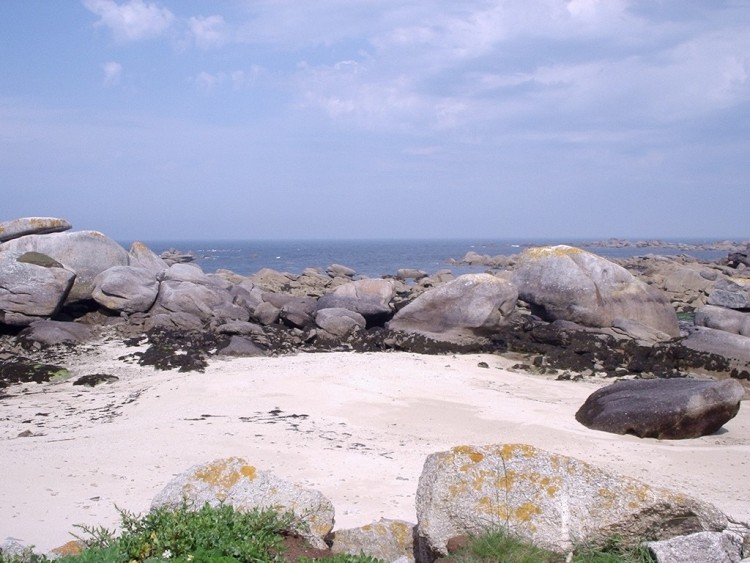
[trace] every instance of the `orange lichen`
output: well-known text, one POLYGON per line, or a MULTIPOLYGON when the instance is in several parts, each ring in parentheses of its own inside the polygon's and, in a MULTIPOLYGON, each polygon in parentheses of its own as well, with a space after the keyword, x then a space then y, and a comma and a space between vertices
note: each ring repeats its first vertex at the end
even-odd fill
POLYGON ((195 478, 205 482, 210 485, 217 486, 227 489, 231 488, 243 477, 250 479, 255 479, 256 475, 256 469, 252 466, 245 464, 244 460, 237 458, 229 458, 227 459, 214 461, 195 473, 195 478), (239 464, 241 464, 239 470, 233 467, 239 464))
POLYGON ((541 509, 534 503, 527 502, 522 504, 515 509, 514 514, 517 520, 521 522, 528 522, 533 516, 542 513, 541 509))
POLYGON ((528 249, 524 252, 524 256, 536 259, 543 258, 550 256, 565 256, 583 253, 584 251, 578 248, 564 245, 557 245, 555 246, 533 247, 528 249))

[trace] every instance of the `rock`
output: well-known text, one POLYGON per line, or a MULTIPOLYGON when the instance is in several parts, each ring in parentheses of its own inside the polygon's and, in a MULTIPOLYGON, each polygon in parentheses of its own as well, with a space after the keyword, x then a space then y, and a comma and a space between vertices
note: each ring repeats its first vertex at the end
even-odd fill
POLYGON ((263 300, 270 303, 275 307, 279 309, 279 317, 288 325, 299 328, 304 328, 315 324, 313 319, 316 308, 316 301, 314 298, 280 294, 267 293, 263 295, 263 300))
POLYGON ((708 304, 733 309, 750 309, 750 287, 743 285, 727 279, 721 279, 715 283, 714 287, 708 298, 708 304))
POLYGON ((88 374, 77 378, 72 385, 94 387, 103 383, 110 384, 120 379, 116 376, 108 374, 88 374))
POLYGON ((361 314, 367 321, 370 326, 384 323, 393 314, 391 303, 396 293, 394 281, 389 279, 364 279, 346 283, 337 287, 333 291, 322 296, 317 303, 317 310, 332 308, 344 308, 361 314))
POLYGON ((153 329, 161 328, 173 330, 194 331, 202 330, 204 326, 204 322, 200 317, 190 313, 184 312, 171 312, 168 311, 154 314, 147 318, 144 324, 144 330, 149 331, 153 329))
POLYGON ((71 224, 67 221, 59 218, 39 217, 29 217, 16 219, 4 222, 0 222, 0 243, 24 236, 35 234, 44 234, 62 232, 72 228, 71 224))
POLYGON ((590 395, 575 415, 577 421, 589 428, 619 434, 630 434, 643 438, 672 439, 694 438, 714 433, 737 414, 744 391, 741 384, 732 379, 722 381, 683 379, 645 379, 620 381, 599 389, 590 395))
POLYGON ((92 297, 96 302, 110 310, 129 314, 148 311, 154 303, 159 291, 159 285, 153 272, 140 267, 126 266, 115 266, 99 274, 94 280, 94 288, 92 292, 92 297))
POLYGON ((342 308, 327 308, 318 310, 315 315, 315 322, 317 326, 330 333, 340 338, 344 339, 351 335, 356 329, 364 329, 366 326, 366 319, 359 313, 342 308))
POLYGON ((51 381, 63 381, 68 379, 71 375, 67 368, 57 365, 41 363, 35 360, 27 359, 19 356, 15 356, 10 360, 6 360, 0 359, 0 389, 18 383, 25 383, 32 382, 41 383, 51 381))
POLYGON ((137 241, 132 243, 129 253, 129 265, 135 267, 143 268, 157 277, 165 270, 169 267, 169 264, 144 244, 137 241))
POLYGON ((440 335, 446 338, 487 335, 497 328, 506 324, 506 319, 514 310, 518 293, 511 283, 489 274, 466 274, 436 288, 427 290, 399 311, 388 324, 389 329, 424 334, 436 338, 440 335))
POLYGON ((254 309, 252 316, 262 325, 266 326, 276 324, 280 317, 280 309, 267 302, 263 302, 254 309))
POLYGON ((47 320, 40 320, 34 322, 19 333, 19 338, 24 341, 29 342, 36 342, 46 346, 50 346, 62 344, 79 344, 90 340, 95 336, 96 332, 93 327, 79 323, 73 322, 66 322, 47 320))
POLYGON ((249 511, 256 508, 271 508, 282 513, 291 512, 295 517, 296 532, 306 538, 315 548, 327 549, 324 539, 333 528, 334 508, 331 502, 319 492, 279 478, 269 471, 261 471, 240 458, 232 457, 194 466, 172 480, 165 487, 153 500, 151 508, 165 507, 177 508, 186 500, 198 509, 207 503, 212 506, 228 505, 239 511, 249 511))
POLYGON ((0 252, 0 322, 8 325, 25 326, 41 318, 51 317, 59 311, 74 283, 75 273, 45 255, 33 252, 19 254, 18 252, 0 252))
POLYGON ((356 275, 356 271, 348 267, 338 264, 332 264, 325 270, 327 274, 332 277, 347 277, 351 278, 356 275))
POLYGON ((742 538, 734 533, 726 530, 722 532, 701 532, 672 538, 668 540, 648 542, 646 545, 656 558, 657 563, 684 563, 688 562, 705 563, 739 563, 742 558, 742 538))
POLYGON ((231 337, 230 342, 226 347, 218 351, 218 355, 230 356, 251 357, 262 356, 266 355, 264 350, 250 339, 235 335, 231 337))
POLYGON ((676 313, 666 297, 659 291, 639 280, 622 267, 594 254, 570 246, 561 245, 549 247, 531 248, 519 255, 518 263, 513 275, 513 282, 518 288, 519 298, 529 303, 533 313, 545 320, 567 320, 593 327, 611 327, 618 318, 634 321, 673 337, 679 336, 679 329, 676 313))
POLYGON ((258 324, 245 321, 230 320, 223 324, 216 327, 216 332, 220 334, 241 335, 250 335, 263 336, 264 334, 263 328, 258 324))
POLYGON ((279 272, 269 268, 263 268, 254 274, 248 277, 248 281, 254 285, 267 292, 282 293, 288 290, 291 284, 296 278, 290 274, 279 272))
POLYGON ((428 277, 428 274, 424 271, 412 268, 398 269, 395 277, 400 280, 405 280, 412 279, 416 281, 428 277))
POLYGON ((739 371, 750 370, 750 337, 705 327, 695 327, 690 332, 681 342, 684 347, 694 351, 717 355, 724 359, 727 366, 723 371, 729 372, 729 370, 735 369, 739 371))
POLYGON ((415 524, 399 520, 393 520, 382 518, 378 521, 358 528, 338 530, 334 533, 333 544, 330 551, 334 554, 366 555, 374 558, 391 562, 405 557, 404 561, 415 562, 415 524))
POLYGON ((25 236, 0 244, 0 251, 8 251, 20 253, 29 252, 38 252, 52 258, 76 274, 74 284, 67 297, 66 303, 91 299, 94 286, 94 280, 98 274, 114 266, 126 266, 130 262, 127 251, 110 238, 97 231, 77 231, 25 236))
POLYGON ((695 312, 694 324, 697 326, 702 326, 748 337, 750 337, 750 312, 746 312, 710 305, 703 307, 695 312))
POLYGON ((192 262, 196 260, 196 256, 191 252, 182 252, 173 248, 168 249, 168 250, 161 253, 160 258, 169 266, 176 264, 184 263, 188 263, 192 262))
POLYGON ((420 479, 416 499, 419 533, 438 554, 446 555, 448 539, 462 535, 478 535, 490 529, 502 527, 544 548, 564 552, 576 544, 601 545, 615 534, 624 547, 637 545, 645 537, 664 539, 678 535, 702 531, 721 531, 727 527, 727 517, 713 506, 680 493, 654 488, 637 480, 608 473, 587 463, 565 456, 549 453, 523 443, 480 446, 462 446, 427 456, 420 479))

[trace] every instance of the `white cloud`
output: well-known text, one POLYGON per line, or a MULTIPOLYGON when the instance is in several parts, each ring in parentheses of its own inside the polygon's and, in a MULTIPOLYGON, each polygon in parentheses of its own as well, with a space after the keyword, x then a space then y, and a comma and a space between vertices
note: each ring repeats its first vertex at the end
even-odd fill
POLYGON ((103 25, 111 29, 115 38, 119 41, 135 41, 159 36, 173 24, 175 17, 170 10, 151 3, 147 3, 142 0, 130 0, 122 4, 118 4, 113 0, 83 0, 84 6, 99 17, 98 25, 103 25))
POLYGON ((119 84, 122 73, 122 65, 117 62, 111 61, 103 64, 102 66, 104 73, 104 84, 107 86, 113 86, 119 84))
POLYGON ((228 27, 223 17, 219 15, 215 15, 207 17, 190 17, 188 21, 189 30, 194 42, 199 48, 206 49, 212 47, 219 47, 225 44, 229 39, 228 27))

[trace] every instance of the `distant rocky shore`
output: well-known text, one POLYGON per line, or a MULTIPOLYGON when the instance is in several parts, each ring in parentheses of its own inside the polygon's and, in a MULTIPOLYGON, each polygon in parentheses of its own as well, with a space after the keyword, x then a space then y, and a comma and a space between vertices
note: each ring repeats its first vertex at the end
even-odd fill
MULTIPOLYGON (((99 231, 74 231, 66 220, 55 218, 24 218, 0 224, 0 396, 17 382, 58 380, 65 377, 64 357, 79 344, 111 337, 148 347, 131 355, 138 363, 163 369, 202 370, 213 356, 257 356, 328 350, 377 351, 399 350, 426 353, 490 352, 517 358, 517 369, 567 380, 591 377, 610 377, 629 381, 587 401, 575 418, 590 428, 645 437, 684 439, 710 434, 736 415, 750 379, 750 245, 722 242, 727 259, 705 263, 685 256, 646 256, 613 262, 579 248, 564 245, 528 248, 513 257, 490 257, 468 252, 462 262, 487 266, 488 272, 455 276, 448 270, 432 275, 407 267, 386 278, 366 278, 344 265, 332 264, 326 270, 308 269, 298 276, 265 268, 247 277, 225 270, 208 274, 177 249, 159 256, 139 242, 126 249, 99 231), (633 408, 618 411, 617 405, 640 406, 642 415, 633 416, 633 408)), ((441 463, 475 464, 546 457, 521 445, 506 450, 458 449, 434 457, 435 473, 419 484, 427 512, 436 508, 430 504, 446 487, 441 463)), ((483 501, 472 496, 463 523, 421 528, 434 553, 446 554, 450 530, 470 533, 475 529, 474 514, 483 501)), ((684 532, 723 532, 727 520, 702 507, 691 512, 676 501, 677 510, 689 511, 695 528, 684 532)), ((441 506, 433 519, 447 518, 452 510, 441 506)))

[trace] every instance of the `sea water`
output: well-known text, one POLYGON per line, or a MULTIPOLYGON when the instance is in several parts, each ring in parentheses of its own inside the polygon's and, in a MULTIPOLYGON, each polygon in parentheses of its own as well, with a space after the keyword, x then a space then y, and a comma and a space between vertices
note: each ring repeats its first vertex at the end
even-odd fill
MULTIPOLYGON (((299 275, 306 268, 319 268, 324 270, 332 264, 341 264, 354 270, 359 274, 370 277, 394 276, 399 268, 414 268, 433 274, 440 270, 449 269, 455 274, 487 271, 487 266, 471 266, 454 264, 452 260, 461 260, 469 251, 492 256, 517 254, 529 246, 544 244, 565 244, 578 245, 584 241, 520 240, 277 240, 229 241, 184 240, 180 241, 142 241, 157 254, 172 248, 195 255, 197 264, 206 272, 214 272, 220 269, 226 269, 242 275, 251 275, 264 267, 299 275)), ((702 260, 714 260, 727 256, 725 251, 695 251, 689 252, 668 248, 587 248, 587 250, 608 258, 623 258, 649 254, 672 255, 687 254, 702 260)), ((124 247, 129 248, 130 242, 124 242, 124 247)))

